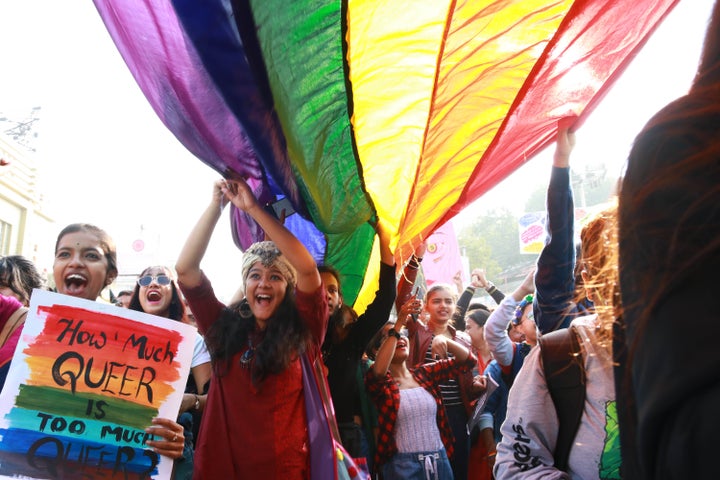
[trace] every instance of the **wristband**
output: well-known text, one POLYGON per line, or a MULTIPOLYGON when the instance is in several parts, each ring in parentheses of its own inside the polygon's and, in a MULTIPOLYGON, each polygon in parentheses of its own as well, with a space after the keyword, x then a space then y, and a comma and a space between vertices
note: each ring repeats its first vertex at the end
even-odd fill
POLYGON ((497 289, 493 283, 489 281, 488 280, 486 288, 484 289, 490 294, 492 294, 497 289))
POLYGON ((200 408, 200 403, 198 395, 195 395, 195 401, 194 408, 195 410, 199 410, 200 408))
POLYGON ((396 329, 392 328, 388 331, 388 337, 394 337, 399 340, 401 337, 400 333, 399 333, 396 329))

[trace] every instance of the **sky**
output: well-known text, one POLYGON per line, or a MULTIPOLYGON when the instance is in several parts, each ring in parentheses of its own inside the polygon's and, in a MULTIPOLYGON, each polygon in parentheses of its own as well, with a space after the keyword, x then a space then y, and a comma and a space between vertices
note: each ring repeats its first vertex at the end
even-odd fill
MULTIPOLYGON (((220 176, 187 151, 159 121, 126 67, 90 0, 62 2, 55 0, 4 0, 0 1, 0 115, 22 122, 35 107, 39 107, 34 157, 41 167, 39 182, 51 216, 57 221, 58 231, 69 222, 90 222, 106 229, 117 243, 121 273, 133 274, 150 263, 173 266, 185 238, 211 198, 212 182, 220 176)), ((686 92, 695 70, 712 0, 682 0, 579 131, 571 165, 582 170, 585 165, 604 165, 610 175, 619 175, 633 139, 650 116, 668 102, 686 92)), ((525 201, 522 194, 548 182, 552 148, 537 157, 453 219, 456 229, 489 209, 504 206, 519 214, 525 201)), ((233 245, 227 215, 222 216, 202 265, 221 299, 228 299, 239 285, 241 252, 233 245)), ((46 239, 51 256, 55 237, 46 239)), ((0 122, 0 132, 9 124, 0 122)))

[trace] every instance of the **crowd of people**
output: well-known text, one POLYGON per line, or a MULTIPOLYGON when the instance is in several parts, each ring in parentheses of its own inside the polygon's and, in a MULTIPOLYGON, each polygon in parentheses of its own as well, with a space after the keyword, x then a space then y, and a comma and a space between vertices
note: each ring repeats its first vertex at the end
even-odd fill
MULTIPOLYGON (((134 288, 116 295, 118 306, 198 326, 191 366, 177 418, 154 418, 146 447, 174 460, 173 479, 335 479, 342 455, 354 459, 347 475, 377 479, 648 479, 713 478, 714 464, 718 356, 696 334, 710 338, 719 327, 711 300, 720 260, 720 2, 715 3, 698 71, 689 93, 658 112, 637 136, 618 195, 583 224, 576 246, 570 171, 576 118, 560 119, 547 197, 547 242, 534 267, 516 289, 506 294, 486 278, 484 269, 472 269, 470 285, 421 284, 416 280, 426 246, 421 244, 405 265, 396 266, 387 231, 376 225, 380 249, 380 280, 374 301, 360 314, 344 303, 341 276, 331 265, 318 265, 304 245, 259 203, 243 179, 222 179, 214 183, 208 205, 188 236, 174 266, 149 266, 139 274, 134 288), (228 306, 219 300, 200 266, 222 211, 229 202, 254 219, 269 240, 255 243, 243 253, 238 293, 228 306), (473 300, 477 289, 483 288, 497 305, 485 305, 473 300), (319 411, 311 402, 320 397, 319 411)), ((66 226, 57 236, 53 274, 57 293, 94 301, 118 275, 117 253, 111 236, 98 226, 78 223, 66 226)), ((33 289, 44 287, 34 264, 20 255, 0 257, 0 385, 4 384, 20 336, 33 289)))

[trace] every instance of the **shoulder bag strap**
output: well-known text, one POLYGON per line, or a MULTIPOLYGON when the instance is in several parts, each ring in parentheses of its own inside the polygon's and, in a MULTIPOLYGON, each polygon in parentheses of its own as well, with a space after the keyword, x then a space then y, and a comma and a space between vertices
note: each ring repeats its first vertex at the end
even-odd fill
POLYGON ((559 424, 558 437, 554 455, 555 467, 563 471, 567 470, 569 456, 583 413, 586 393, 584 365, 582 359, 578 338, 572 328, 565 328, 541 336, 539 340, 546 382, 558 416, 559 424))
POLYGON ((29 309, 26 307, 20 307, 9 317, 2 330, 0 333, 0 347, 2 347, 10 336, 11 336, 16 329, 23 324, 27 313, 29 309))

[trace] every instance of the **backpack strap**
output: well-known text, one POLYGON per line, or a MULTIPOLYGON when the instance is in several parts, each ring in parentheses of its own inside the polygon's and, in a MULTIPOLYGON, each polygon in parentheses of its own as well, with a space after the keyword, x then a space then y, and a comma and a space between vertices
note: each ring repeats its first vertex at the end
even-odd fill
POLYGON ((569 455, 583 414, 586 393, 584 365, 582 359, 579 341, 574 329, 570 327, 542 335, 539 339, 544 372, 548 389, 556 410, 559 422, 558 436, 554 455, 555 467, 563 471, 567 470, 569 455))
POLYGON ((14 311, 8 319, 0 332, 0 347, 4 346, 4 345, 7 340, 15 331, 19 327, 24 324, 25 319, 26 315, 29 310, 27 307, 20 307, 14 311))

